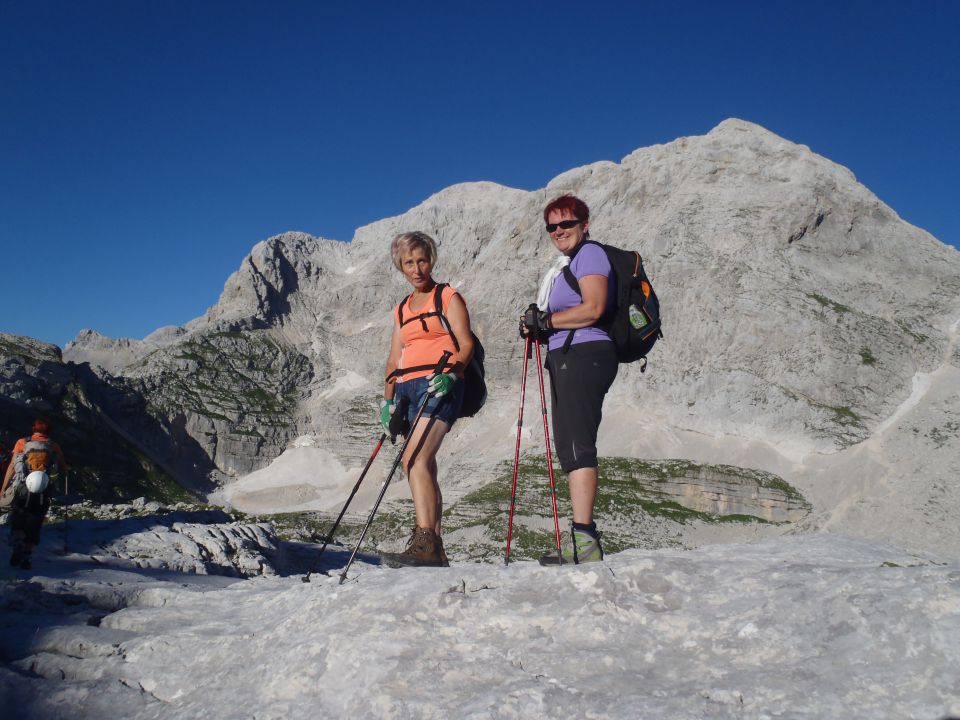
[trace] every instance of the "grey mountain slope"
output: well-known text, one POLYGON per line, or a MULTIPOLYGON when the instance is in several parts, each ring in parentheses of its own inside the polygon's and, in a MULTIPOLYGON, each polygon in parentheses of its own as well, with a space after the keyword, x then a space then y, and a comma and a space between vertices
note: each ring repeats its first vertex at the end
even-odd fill
POLYGON ((14 440, 26 436, 35 417, 42 414, 53 423, 55 438, 62 446, 71 470, 68 484, 62 476, 56 483, 58 491, 68 490, 95 501, 110 501, 120 496, 135 497, 146 495, 159 500, 177 500, 189 497, 184 487, 196 493, 207 493, 213 488, 206 481, 208 472, 215 469, 207 454, 177 423, 152 414, 140 388, 128 379, 95 372, 86 364, 63 363, 60 348, 25 337, 0 333, 0 439, 9 441, 8 449, 14 440))
MULTIPOLYGON (((389 259, 389 239, 399 231, 419 228, 438 238, 441 258, 434 275, 462 290, 488 353, 489 404, 478 418, 458 425, 446 446, 444 462, 453 497, 480 483, 490 467, 510 455, 521 364, 516 322, 555 252, 543 233, 540 209, 560 192, 575 192, 589 202, 593 239, 640 250, 664 307, 666 337, 654 352, 647 372, 624 365, 607 404, 600 450, 608 454, 642 457, 682 457, 769 469, 820 499, 818 518, 868 532, 867 522, 850 516, 857 498, 875 492, 870 478, 857 476, 862 465, 838 462, 861 453, 888 452, 889 442, 876 449, 878 436, 905 445, 882 465, 890 503, 895 504, 921 471, 931 475, 933 484, 917 491, 933 497, 955 463, 958 429, 951 376, 958 364, 955 341, 960 310, 960 253, 903 221, 844 168, 750 123, 729 119, 706 135, 637 150, 619 163, 600 162, 562 174, 541 191, 525 192, 484 182, 448 187, 406 213, 359 228, 350 244, 289 232, 258 244, 228 281, 217 304, 177 336, 166 332, 163 343, 143 341, 118 373, 141 380, 168 414, 181 413, 188 431, 230 476, 264 467, 299 435, 308 434, 345 464, 354 464, 370 450, 376 431, 372 418, 389 337, 391 308, 407 291, 389 259), (885 426, 927 376, 935 379, 936 392, 919 398, 908 416, 946 442, 930 468, 918 459, 929 449, 923 441, 885 426), (185 388, 170 398, 172 377, 185 388)), ((78 337, 64 355, 79 362, 98 358, 86 338, 78 337)), ((537 450, 535 435, 524 446, 537 450)))

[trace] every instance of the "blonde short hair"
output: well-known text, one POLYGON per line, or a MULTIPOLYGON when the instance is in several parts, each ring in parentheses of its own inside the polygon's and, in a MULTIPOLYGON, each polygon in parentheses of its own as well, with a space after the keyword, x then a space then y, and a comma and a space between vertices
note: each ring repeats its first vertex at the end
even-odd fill
POLYGON ((421 231, 413 231, 411 232, 401 233, 394 238, 391 244, 391 255, 393 263, 399 271, 401 268, 401 255, 412 251, 419 248, 423 249, 426 253, 432 267, 437 263, 437 251, 436 244, 432 237, 421 231))

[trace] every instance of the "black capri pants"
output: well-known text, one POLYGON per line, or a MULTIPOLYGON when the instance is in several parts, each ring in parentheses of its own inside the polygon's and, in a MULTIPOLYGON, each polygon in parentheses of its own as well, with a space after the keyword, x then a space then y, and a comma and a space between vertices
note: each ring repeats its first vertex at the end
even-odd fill
POLYGON ((612 341, 594 341, 570 346, 566 352, 561 349, 552 350, 547 353, 546 365, 550 375, 552 402, 552 419, 556 454, 565 473, 582 468, 594 468, 598 466, 596 445, 598 430, 602 417, 602 407, 605 396, 616 377, 619 365, 612 341))
POLYGON ((40 494, 28 494, 25 485, 20 484, 11 507, 10 518, 10 526, 12 545, 22 540, 34 546, 39 544, 41 529, 47 512, 51 503, 50 496, 47 492, 40 494))

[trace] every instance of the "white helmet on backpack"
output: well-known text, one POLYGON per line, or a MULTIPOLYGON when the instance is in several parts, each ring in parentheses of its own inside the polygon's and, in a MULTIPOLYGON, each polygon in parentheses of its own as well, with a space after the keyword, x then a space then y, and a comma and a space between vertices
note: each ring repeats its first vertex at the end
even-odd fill
POLYGON ((30 472, 25 481, 26 487, 30 493, 41 493, 46 490, 49 484, 49 477, 47 473, 40 470, 30 472))

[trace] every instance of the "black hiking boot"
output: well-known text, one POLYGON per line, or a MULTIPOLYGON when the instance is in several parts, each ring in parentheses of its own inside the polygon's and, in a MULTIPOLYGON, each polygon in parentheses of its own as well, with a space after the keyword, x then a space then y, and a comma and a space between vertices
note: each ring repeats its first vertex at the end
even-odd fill
POLYGON ((12 553, 10 557, 10 566, 15 567, 21 567, 25 560, 29 561, 30 555, 30 551, 22 541, 18 542, 14 542, 12 553))

